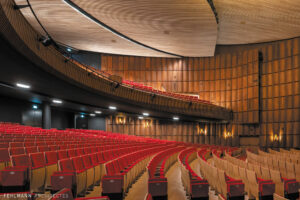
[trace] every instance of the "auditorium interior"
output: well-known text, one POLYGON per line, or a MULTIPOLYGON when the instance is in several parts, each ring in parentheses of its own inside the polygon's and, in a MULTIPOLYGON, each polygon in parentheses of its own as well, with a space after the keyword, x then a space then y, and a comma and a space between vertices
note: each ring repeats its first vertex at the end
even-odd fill
POLYGON ((300 190, 300 0, 127 0, 0 0, 0 200, 245 200, 298 200, 300 190))

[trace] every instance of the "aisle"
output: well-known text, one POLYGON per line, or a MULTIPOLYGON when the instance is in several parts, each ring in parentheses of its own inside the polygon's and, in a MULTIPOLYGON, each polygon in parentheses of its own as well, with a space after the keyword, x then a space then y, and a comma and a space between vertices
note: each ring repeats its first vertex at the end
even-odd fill
POLYGON ((127 194, 127 196, 123 199, 126 200, 144 200, 146 195, 148 191, 148 175, 146 170, 140 178, 134 183, 127 194))
POLYGON ((187 200, 186 193, 182 184, 181 177, 181 172, 179 163, 176 162, 168 171, 166 174, 166 176, 168 180, 168 200, 187 200))

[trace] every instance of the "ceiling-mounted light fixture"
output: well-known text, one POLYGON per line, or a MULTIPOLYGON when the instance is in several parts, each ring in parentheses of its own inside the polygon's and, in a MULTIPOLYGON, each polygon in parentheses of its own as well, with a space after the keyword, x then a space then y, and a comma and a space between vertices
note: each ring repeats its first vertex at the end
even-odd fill
POLYGON ((143 114, 143 116, 149 116, 149 113, 145 112, 141 114, 143 114))
POLYGON ((116 110, 118 108, 115 106, 109 106, 109 109, 112 110, 116 110))
POLYGON ((179 117, 175 116, 173 118, 174 121, 178 121, 179 119, 179 117))
POLYGON ((20 88, 26 89, 30 89, 32 87, 30 85, 23 83, 16 83, 16 86, 20 88))
POLYGON ((95 111, 96 114, 101 114, 103 112, 101 111, 95 111))
POLYGON ((57 99, 53 99, 52 102, 56 104, 62 104, 64 102, 61 100, 57 99))

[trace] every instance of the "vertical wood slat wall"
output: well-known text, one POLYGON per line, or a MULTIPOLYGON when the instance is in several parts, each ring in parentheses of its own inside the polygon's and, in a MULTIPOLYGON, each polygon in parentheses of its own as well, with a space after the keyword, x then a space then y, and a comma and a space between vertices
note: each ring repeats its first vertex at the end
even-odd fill
POLYGON ((164 121, 153 119, 152 124, 148 127, 144 126, 144 121, 133 117, 126 117, 125 124, 118 124, 116 121, 116 117, 112 116, 106 117, 106 130, 111 132, 122 133, 129 135, 133 135, 152 138, 172 141, 187 142, 192 143, 207 144, 230 145, 238 146, 231 138, 226 140, 222 137, 220 137, 226 128, 226 125, 222 124, 212 123, 207 123, 209 124, 202 123, 202 127, 206 127, 207 131, 207 135, 199 134, 197 128, 198 123, 190 122, 180 122, 164 121))
MULTIPOLYGON (((191 58, 177 59, 103 55, 102 58, 102 70, 119 75, 126 79, 152 86, 158 89, 181 93, 187 93, 198 94, 201 98, 231 109, 234 111, 234 119, 232 123, 231 129, 234 134, 232 141, 224 140, 223 133, 226 128, 219 128, 224 125, 212 125, 210 128, 211 135, 216 135, 216 137, 212 136, 205 138, 209 143, 222 144, 239 144, 239 136, 259 137, 260 147, 300 147, 300 129, 299 96, 300 58, 299 53, 300 42, 298 38, 288 40, 250 46, 239 51, 228 53, 220 53, 211 58, 191 58), (275 142, 270 140, 272 134, 280 134, 283 136, 281 142, 275 142), (259 70, 258 57, 258 51, 262 52, 264 59, 261 67, 259 70), (259 100, 261 103, 261 111, 259 116, 259 100), (261 87, 259 89, 259 80, 261 87)), ((181 130, 187 133, 181 133, 179 137, 183 139, 178 141, 190 140, 182 136, 188 134, 186 129, 181 130)), ((193 141, 202 141, 199 137, 193 141)), ((157 132, 155 137, 160 137, 157 132)))

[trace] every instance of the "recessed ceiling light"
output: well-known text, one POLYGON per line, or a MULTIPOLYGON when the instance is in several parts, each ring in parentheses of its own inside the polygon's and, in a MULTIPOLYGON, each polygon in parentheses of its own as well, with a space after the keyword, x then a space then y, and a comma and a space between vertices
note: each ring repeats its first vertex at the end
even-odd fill
POLYGON ((73 51, 72 50, 72 49, 68 47, 67 50, 69 52, 73 51))
POLYGON ((57 99, 53 99, 52 102, 58 104, 62 104, 62 100, 57 99))
POLYGON ((174 115, 173 120, 177 120, 175 121, 179 120, 179 117, 175 116, 174 115))
POLYGON ((116 110, 118 108, 114 106, 109 106, 109 109, 114 110, 116 110))
POLYGON ((93 116, 97 116, 93 113, 91 113, 90 116, 95 117, 93 116))
POLYGON ((143 113, 144 116, 149 116, 149 113, 145 113, 147 112, 143 113))
POLYGON ((103 112, 101 111, 95 111, 96 114, 101 114, 103 112))
POLYGON ((26 89, 30 89, 32 87, 30 85, 22 83, 16 83, 16 86, 22 88, 26 89))
POLYGON ((86 117, 82 114, 79 116, 82 118, 86 117))
POLYGON ((138 119, 144 119, 144 117, 143 116, 139 116, 138 119))
POLYGON ((37 108, 38 110, 38 106, 37 105, 33 105, 32 108, 36 110, 37 108))

